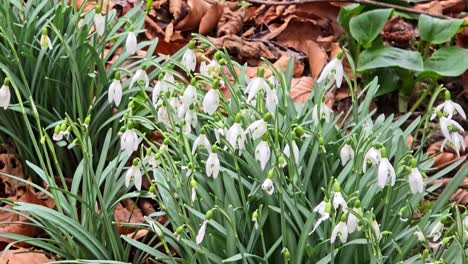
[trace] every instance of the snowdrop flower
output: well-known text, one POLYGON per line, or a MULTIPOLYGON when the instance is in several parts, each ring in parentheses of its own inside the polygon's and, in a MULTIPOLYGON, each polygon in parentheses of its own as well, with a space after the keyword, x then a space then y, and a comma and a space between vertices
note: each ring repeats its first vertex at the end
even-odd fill
POLYGON ((226 137, 227 140, 234 150, 239 149, 239 153, 240 152, 245 148, 245 143, 246 137, 245 132, 242 128, 240 123, 241 115, 239 114, 237 115, 236 116, 236 122, 231 126, 227 132, 226 137))
POLYGON ((138 49, 137 46, 137 37, 133 27, 133 25, 130 29, 130 30, 127 35, 125 46, 125 48, 128 54, 131 55, 135 54, 138 49))
POLYGON ((164 85, 162 81, 160 80, 159 80, 154 87, 152 93, 152 103, 155 105, 157 105, 161 98, 161 96, 163 92, 163 87, 164 85))
POLYGON ((413 234, 417 237, 418 241, 422 242, 425 241, 425 237, 423 233, 420 231, 415 231, 413 234))
POLYGON ((217 147, 215 146, 213 146, 212 150, 206 162, 206 172, 208 177, 212 177, 211 176, 215 179, 217 178, 220 170, 220 162, 217 153, 217 147))
POLYGON ((151 168, 157 168, 161 163, 161 155, 162 154, 158 153, 155 154, 151 152, 151 148, 149 148, 147 153, 145 157, 144 158, 144 162, 148 164, 151 168))
POLYGON ((344 198, 341 192, 339 191, 335 191, 333 195, 333 208, 336 210, 341 206, 342 209, 346 211, 347 207, 348 209, 347 203, 344 198))
POLYGON ((186 111, 184 118, 185 122, 184 127, 184 131, 186 134, 190 134, 191 133, 191 129, 192 127, 196 127, 198 123, 198 120, 196 112, 194 110, 189 108, 190 109, 186 111))
POLYGON ((441 117, 440 120, 440 124, 442 133, 446 139, 450 139, 451 137, 450 132, 458 132, 456 131, 464 132, 464 130, 462 126, 455 121, 451 119, 445 117, 441 117))
POLYGON ((48 31, 46 27, 45 26, 42 30, 41 39, 40 37, 40 42, 42 49, 44 49, 48 47, 50 49, 52 49, 52 44, 50 38, 48 36, 48 31))
POLYGON ((435 112, 431 116, 430 120, 434 120, 437 115, 437 112, 443 111, 444 116, 446 114, 448 119, 450 119, 457 113, 465 119, 466 119, 466 115, 463 109, 460 105, 456 103, 451 100, 451 95, 449 91, 445 91, 445 101, 441 104, 437 106, 436 105, 435 112))
POLYGON ((257 145, 257 146, 255 150, 255 158, 260 164, 262 170, 264 170, 267 163, 270 159, 271 153, 269 145, 267 141, 263 140, 257 145))
POLYGON ((187 86, 187 87, 184 91, 183 95, 182 96, 182 104, 188 107, 197 101, 197 93, 196 89, 194 85, 191 84, 187 86))
POLYGON ((317 213, 321 216, 320 217, 316 222, 313 229, 309 234, 310 235, 314 232, 321 223, 329 219, 330 219, 331 205, 331 203, 329 202, 321 201, 313 210, 313 212, 317 213))
POLYGON ((176 240, 179 241, 180 241, 181 235, 184 230, 185 226, 186 225, 182 225, 178 227, 175 232, 176 240))
POLYGON ((344 74, 344 71, 343 66, 341 60, 343 53, 344 52, 340 51, 337 56, 330 61, 323 69, 318 79, 317 80, 318 83, 322 83, 324 81, 328 81, 333 78, 336 84, 337 88, 340 88, 344 74))
MULTIPOLYGON (((293 139, 292 144, 292 152, 294 160, 297 166, 298 164, 299 166, 299 149, 295 141, 293 139)), ((287 144, 284 149, 283 152, 283 153, 286 157, 290 158, 291 154, 291 148, 289 144, 287 144)))
POLYGON ((116 72, 115 77, 112 83, 110 84, 108 92, 108 99, 109 103, 110 103, 114 102, 116 107, 118 107, 120 104, 122 97, 122 87, 120 79, 120 73, 118 72, 116 72))
POLYGON ((159 226, 157 225, 157 221, 155 220, 149 220, 149 225, 151 229, 158 237, 162 236, 163 232, 159 226))
POLYGON ((201 145, 209 152, 211 152, 211 145, 207 137, 206 138, 205 130, 206 129, 202 128, 200 134, 195 140, 193 144, 192 150, 192 154, 194 154, 198 147, 201 145))
POLYGON ((345 144, 341 149, 340 153, 341 163, 342 161, 342 166, 345 166, 347 163, 349 161, 353 159, 354 159, 354 151, 351 145, 349 144, 345 144))
POLYGON ((57 125, 54 130, 53 139, 55 141, 62 141, 65 134, 66 128, 66 124, 65 122, 60 125, 57 125))
POLYGON ((460 157, 460 152, 464 152, 466 148, 466 146, 465 141, 463 136, 457 132, 452 132, 448 135, 450 136, 449 138, 445 138, 441 146, 441 152, 445 146, 448 145, 454 149, 457 154, 458 157, 460 157))
POLYGON ((191 40, 188 45, 188 47, 184 53, 182 57, 182 65, 186 68, 191 72, 195 71, 196 65, 196 55, 193 49, 195 48, 195 41, 193 40, 191 40))
POLYGON ((274 186, 273 182, 271 178, 267 177, 264 181, 261 186, 262 190, 266 192, 268 195, 272 195, 274 191, 274 186))
POLYGON ((2 108, 5 110, 7 109, 10 103, 11 97, 11 95, 9 87, 9 83, 10 83, 8 78, 4 78, 4 83, 0 89, 0 108, 2 108))
POLYGON ((315 124, 319 123, 321 119, 324 119, 326 123, 330 121, 333 110, 326 105, 325 103, 321 103, 320 108, 320 117, 319 114, 319 105, 315 105, 312 112, 312 120, 315 124))
POLYGON ((271 113, 275 113, 279 100, 275 89, 273 89, 266 92, 265 103, 267 110, 271 113))
POLYGON ((164 103, 158 108, 157 115, 158 121, 162 122, 164 124, 168 127, 171 127, 171 121, 170 123, 169 113, 167 108, 164 103))
POLYGON ((246 132, 247 133, 251 133, 253 141, 260 138, 266 133, 268 128, 268 124, 267 122, 271 116, 271 115, 272 114, 268 113, 263 117, 265 118, 255 121, 247 127, 246 132))
POLYGON ((95 11, 96 13, 94 17, 94 25, 95 29, 99 36, 101 36, 104 34, 105 28, 105 19, 104 17, 101 13, 101 7, 100 5, 96 5, 95 7, 95 11))
POLYGON ((429 237, 432 237, 433 239, 433 241, 438 241, 442 235, 442 233, 444 226, 441 221, 438 221, 434 226, 431 231, 429 235, 429 237))
POLYGON ((354 206, 352 210, 354 212, 349 212, 347 216, 347 222, 348 230, 350 234, 357 230, 359 231, 361 228, 361 226, 359 224, 359 216, 361 217, 363 216, 363 212, 361 207, 360 206, 360 200, 356 200, 354 204, 354 206), (355 215, 356 213, 358 216, 355 215))
POLYGON ((332 231, 330 242, 331 240, 331 243, 335 243, 337 235, 339 237, 341 242, 344 243, 346 243, 348 236, 348 229, 345 218, 345 216, 344 214, 340 222, 336 225, 332 231))
POLYGON ((259 226, 258 223, 259 212, 258 214, 258 209, 254 211, 252 215, 252 221, 254 222, 254 226, 255 230, 258 230, 259 226))
POLYGON ((257 77, 256 77, 249 82, 246 88, 245 92, 248 96, 246 102, 250 103, 260 91, 266 92, 269 87, 267 83, 263 77, 264 75, 264 69, 263 67, 259 67, 257 73, 257 77))
POLYGON ((370 163, 374 166, 376 166, 379 162, 381 158, 381 152, 375 148, 373 147, 371 147, 366 154, 364 159, 363 166, 363 172, 365 173, 367 168, 367 164, 370 163))
POLYGON ((196 197, 196 189, 198 184, 193 178, 191 181, 192 190, 191 191, 191 199, 192 203, 195 201, 196 197))
POLYGON ((138 158, 137 158, 133 160, 133 164, 128 170, 125 176, 125 186, 128 188, 130 184, 130 181, 133 179, 135 187, 136 187, 138 191, 141 191, 142 179, 142 173, 138 165, 139 161, 138 162, 138 158))
POLYGON ((380 240, 382 236, 381 234, 380 227, 377 221, 374 219, 371 223, 371 227, 377 240, 380 240))
MULTIPOLYGON (((124 150, 126 154, 130 157, 134 151, 136 151, 138 148, 140 141, 136 132, 131 128, 129 128, 122 134, 120 140, 121 150, 124 150)), ((133 127, 130 124, 129 127, 133 127)))
POLYGON ((410 188, 412 193, 414 194, 419 193, 423 193, 424 191, 424 183, 422 175, 418 168, 417 169, 416 164, 413 165, 415 166, 411 168, 411 171, 408 177, 410 188))
POLYGON ((206 64, 205 60, 201 62, 200 67, 200 73, 205 76, 212 78, 219 76, 221 68, 221 67, 218 62, 219 59, 221 59, 221 52, 219 51, 215 53, 214 57, 215 58, 208 63, 210 64, 206 64))
POLYGON ((137 82, 143 82, 144 86, 144 88, 148 88, 149 86, 149 78, 145 70, 146 70, 146 66, 144 64, 141 69, 137 70, 135 74, 132 78, 131 80, 130 87, 128 88, 132 88, 133 85, 137 82))
POLYGON ((213 209, 212 209, 208 211, 207 212, 205 215, 205 219, 200 227, 200 228, 196 237, 196 242, 198 245, 202 243, 204 239, 208 222, 212 217, 213 213, 213 209))
POLYGON ((390 178, 390 184, 392 187, 395 183, 395 180, 396 176, 395 171, 393 167, 389 161, 386 155, 386 149, 383 147, 381 150, 382 159, 380 161, 378 169, 378 177, 377 182, 379 187, 382 189, 384 188, 390 178))
POLYGON ((214 114, 218 108, 219 107, 220 99, 218 91, 214 88, 213 88, 207 92, 203 100, 203 104, 202 102, 204 112, 210 115, 210 116, 214 114))

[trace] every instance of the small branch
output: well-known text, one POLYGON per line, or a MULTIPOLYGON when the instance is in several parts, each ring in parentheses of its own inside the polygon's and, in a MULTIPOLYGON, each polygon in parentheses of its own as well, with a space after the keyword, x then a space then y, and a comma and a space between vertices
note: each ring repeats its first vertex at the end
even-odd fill
POLYGON ((432 14, 428 12, 417 10, 413 8, 399 6, 397 5, 374 1, 372 0, 299 0, 284 2, 273 2, 266 0, 244 0, 247 2, 254 4, 264 5, 271 6, 279 6, 300 5, 321 2, 338 2, 357 3, 365 5, 380 7, 387 8, 392 8, 399 11, 416 14, 423 14, 434 17, 445 19, 452 19, 449 16, 432 14))

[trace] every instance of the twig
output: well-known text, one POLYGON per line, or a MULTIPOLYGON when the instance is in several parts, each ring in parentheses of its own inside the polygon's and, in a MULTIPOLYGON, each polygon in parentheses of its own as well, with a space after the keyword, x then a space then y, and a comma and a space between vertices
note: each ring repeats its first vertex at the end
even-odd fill
POLYGON ((399 11, 416 14, 423 14, 434 17, 445 19, 451 19, 451 17, 443 15, 432 14, 428 12, 417 10, 413 8, 405 7, 400 6, 392 4, 370 0, 299 0, 284 2, 274 2, 266 0, 244 0, 247 2, 254 4, 264 5, 271 6, 279 6, 300 5, 321 2, 339 2, 356 3, 373 6, 387 8, 392 8, 399 11))

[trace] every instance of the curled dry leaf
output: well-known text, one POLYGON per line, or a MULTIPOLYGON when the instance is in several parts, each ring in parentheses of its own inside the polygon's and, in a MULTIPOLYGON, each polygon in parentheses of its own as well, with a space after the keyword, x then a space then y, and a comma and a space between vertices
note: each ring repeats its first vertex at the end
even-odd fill
POLYGON ((217 2, 212 5, 208 9, 205 15, 201 19, 198 32, 199 32, 199 34, 205 35, 209 33, 214 30, 217 26, 220 19, 223 13, 224 6, 224 2, 217 2))
POLYGON ((265 58, 269 60, 274 60, 277 58, 263 42, 255 41, 251 41, 247 40, 235 35, 227 35, 216 39, 212 38, 208 38, 213 42, 216 47, 221 48, 225 48, 229 51, 232 56, 237 56, 240 60, 250 62, 251 65, 256 65, 261 57, 265 58))
POLYGON ((174 27, 173 23, 169 23, 166 28, 165 31, 164 37, 164 41, 168 43, 171 42, 171 38, 174 32, 174 27))
POLYGON ((9 175, 24 179, 24 176, 21 162, 18 160, 14 154, 5 153, 0 155, 0 180, 6 188, 2 191, 7 195, 12 196, 17 194, 19 188, 25 187, 25 183, 24 183, 6 175, 9 175))
POLYGON ((314 80, 312 77, 308 77, 304 76, 305 77, 297 78, 293 78, 291 82, 291 86, 290 95, 293 101, 299 103, 305 103, 307 100, 313 88, 314 84, 314 80))
POLYGON ((442 7, 444 15, 445 14, 451 15, 458 14, 466 9, 468 5, 468 2, 463 0, 445 0, 440 2, 440 3, 442 7))
POLYGON ((169 0, 169 10, 173 17, 174 18, 173 22, 176 23, 186 16, 189 8, 187 3, 181 0, 169 0))
POLYGON ((420 3, 415 5, 414 7, 416 10, 426 12, 430 14, 437 15, 442 15, 443 11, 441 3, 438 1, 429 1, 431 2, 424 3, 420 3))
POLYGON ((225 5, 224 8, 222 15, 218 23, 218 27, 217 34, 218 37, 231 34, 235 35, 242 31, 243 24, 243 20, 245 15, 245 11, 244 8, 240 8, 236 11, 231 10, 228 5, 225 5))
POLYGON ((30 249, 18 249, 14 250, 9 250, 5 252, 1 251, 0 255, 5 254, 3 258, 0 259, 0 263, 3 264, 42 264, 49 263, 53 261, 55 261, 55 259, 47 257, 44 253, 37 252, 33 252, 32 253, 30 249))
POLYGON ((144 221, 143 214, 140 208, 130 199, 125 199, 118 204, 115 209, 114 214, 114 218, 117 223, 117 228, 120 234, 127 234, 131 233, 135 231, 135 229, 126 226, 118 223, 143 223, 144 221))
POLYGON ((197 29, 203 16, 204 16, 210 6, 211 5, 207 2, 203 0, 188 0, 187 3, 189 7, 188 14, 180 21, 175 25, 175 29, 183 31, 187 31, 197 29))

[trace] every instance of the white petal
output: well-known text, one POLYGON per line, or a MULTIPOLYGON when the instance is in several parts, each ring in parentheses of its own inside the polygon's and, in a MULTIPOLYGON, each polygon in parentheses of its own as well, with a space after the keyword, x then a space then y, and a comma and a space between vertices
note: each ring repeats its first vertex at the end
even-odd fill
POLYGON ((349 161, 353 159, 354 159, 354 151, 351 146, 352 145, 346 144, 342 147, 342 148, 340 152, 340 156, 342 164, 342 166, 345 166, 347 163, 349 161))
POLYGON ((105 28, 105 20, 104 16, 101 15, 103 14, 96 14, 94 18, 94 25, 97 33, 101 36, 104 34, 105 28))
POLYGON ((126 39, 126 43, 125 46, 126 50, 129 55, 133 55, 137 50, 137 40, 135 32, 131 31, 133 32, 129 32, 126 39))
POLYGON ((410 188, 413 194, 418 193, 423 193, 424 191, 424 182, 422 176, 420 172, 417 168, 413 168, 409 176, 409 182, 410 188))
POLYGON ((192 72, 195 70, 196 66, 196 56, 195 52, 191 49, 187 49, 183 55, 182 59, 182 63, 185 68, 192 72))
POLYGON ((203 100, 203 108, 204 112, 210 114, 208 115, 212 115, 215 113, 219 106, 219 96, 218 92, 214 89, 210 89, 212 90, 208 91, 203 100))
POLYGON ((337 88, 340 88, 344 74, 344 71, 343 66, 340 60, 339 59, 337 64, 336 64, 334 77, 336 84, 337 88))
POLYGON ((11 98, 11 94, 8 86, 4 85, 0 88, 0 107, 2 107, 6 110, 8 107, 10 103, 11 98))
POLYGON ((265 102, 267 109, 269 112, 274 114, 279 101, 278 97, 276 93, 276 90, 273 90, 269 92, 268 91, 265 100, 266 100, 265 102))
POLYGON ((318 79, 317 80, 318 83, 320 83, 329 78, 329 76, 332 70, 336 67, 337 60, 338 59, 334 58, 324 67, 318 79))
POLYGON ((262 137, 267 131, 267 123, 262 119, 261 119, 252 123, 246 130, 246 131, 251 133, 252 134, 252 138, 255 140, 262 137))
POLYGON ((217 154, 215 153, 211 153, 208 158, 206 164, 207 177, 213 176, 213 177, 215 180, 218 176, 220 168, 220 162, 217 154))
POLYGON ((466 119, 466 115, 462 107, 458 104, 453 102, 453 106, 458 114, 459 114, 465 119, 466 119))
POLYGON ((201 244, 201 243, 204 239, 207 225, 208 221, 206 220, 205 219, 201 226, 196 237, 196 242, 197 244, 201 244))
POLYGON ((255 150, 255 159, 260 162, 260 167, 261 165, 262 170, 264 170, 266 165, 270 158, 271 153, 270 148, 267 142, 262 140, 257 146, 255 150))
POLYGON ((373 222, 372 220, 371 226, 374 233, 378 241, 379 240, 381 239, 381 234, 379 225, 377 221, 375 219, 373 222))
POLYGON ((274 191, 274 185, 272 180, 268 178, 266 179, 265 179, 261 187, 268 195, 272 195, 274 191))
POLYGON ((341 193, 342 192, 335 192, 333 196, 333 206, 336 211, 340 206, 341 206, 343 210, 346 210, 347 208, 347 203, 341 193))
POLYGON ((352 213, 350 213, 348 214, 347 225, 349 233, 353 233, 357 228, 358 227, 359 219, 352 213))

